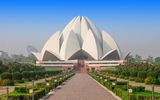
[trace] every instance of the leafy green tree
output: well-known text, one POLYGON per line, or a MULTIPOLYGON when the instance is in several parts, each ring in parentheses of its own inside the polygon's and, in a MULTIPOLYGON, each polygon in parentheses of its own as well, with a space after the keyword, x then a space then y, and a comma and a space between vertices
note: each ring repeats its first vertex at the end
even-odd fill
POLYGON ((138 77, 144 79, 147 77, 147 72, 143 71, 139 71, 138 73, 138 77))
POLYGON ((137 71, 131 71, 130 74, 131 77, 137 77, 137 71))
POLYGON ((30 79, 31 74, 30 73, 29 71, 26 71, 22 72, 22 77, 26 79, 30 79))
POLYGON ((149 77, 158 78, 159 73, 155 72, 148 72, 147 75, 149 77))
POLYGON ((147 62, 152 63, 154 61, 152 56, 148 56, 147 61, 147 62))
POLYGON ((150 76, 145 79, 145 84, 156 84, 157 82, 158 81, 154 78, 150 76))
POLYGON ((3 63, 0 59, 0 67, 1 65, 2 67, 3 63))
POLYGON ((160 57, 156 57, 155 59, 155 63, 156 62, 160 63, 160 57))
POLYGON ((14 72, 12 75, 13 79, 16 80, 21 80, 22 78, 22 74, 19 72, 14 72))
POLYGON ((140 55, 136 54, 135 57, 135 61, 137 62, 141 62, 142 61, 142 57, 140 55))
POLYGON ((2 80, 7 79, 11 80, 12 78, 12 74, 8 72, 5 72, 1 74, 1 78, 2 80))
POLYGON ((128 55, 126 59, 128 63, 134 63, 136 60, 135 59, 132 55, 128 55))

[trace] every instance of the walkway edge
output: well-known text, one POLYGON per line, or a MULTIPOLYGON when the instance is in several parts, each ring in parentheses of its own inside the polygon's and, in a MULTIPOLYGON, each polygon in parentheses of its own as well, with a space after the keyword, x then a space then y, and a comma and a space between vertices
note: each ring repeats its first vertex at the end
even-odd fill
POLYGON ((116 95, 111 91, 104 86, 98 82, 93 78, 89 75, 91 79, 92 79, 104 89, 107 91, 118 100, 122 100, 120 97, 116 95))

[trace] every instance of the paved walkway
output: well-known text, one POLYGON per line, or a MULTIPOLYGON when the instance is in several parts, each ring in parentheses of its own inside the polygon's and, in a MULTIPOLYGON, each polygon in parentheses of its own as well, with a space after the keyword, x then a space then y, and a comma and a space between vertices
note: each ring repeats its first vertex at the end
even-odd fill
POLYGON ((62 86, 62 88, 56 91, 48 100, 115 100, 117 99, 113 96, 107 91, 103 88, 97 83, 92 79, 91 78, 89 75, 85 74, 77 74, 71 78, 66 84, 67 85, 62 86))

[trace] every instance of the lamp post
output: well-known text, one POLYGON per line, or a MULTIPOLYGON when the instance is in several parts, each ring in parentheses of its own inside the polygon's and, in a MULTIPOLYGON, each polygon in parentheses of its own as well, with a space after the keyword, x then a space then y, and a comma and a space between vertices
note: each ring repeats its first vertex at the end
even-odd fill
MULTIPOLYGON (((132 89, 128 89, 128 93, 132 93, 134 91, 132 89)), ((128 100, 130 100, 130 95, 128 95, 128 100)))
POLYGON ((128 82, 127 83, 127 87, 128 99, 129 100, 130 97, 129 92, 129 79, 127 80, 128 82))
MULTIPOLYGON (((47 81, 46 86, 50 86, 50 82, 49 84, 47 81)), ((47 93, 46 89, 48 88, 45 88, 45 92, 47 93)))
POLYGON ((117 67, 119 66, 117 66, 115 67, 117 72, 116 75, 116 83, 118 78, 117 76, 118 72, 118 68, 117 67))
POLYGON ((47 74, 45 74, 45 83, 47 81, 46 78, 47 74))
POLYGON ((154 84, 152 84, 152 100, 154 100, 154 84))
POLYGON ((114 82, 112 82, 112 85, 115 86, 117 84, 114 82))
POLYGON ((6 96, 6 100, 9 100, 9 89, 7 85, 6 89, 7 95, 6 96))
POLYGON ((50 86, 50 83, 46 83, 47 86, 50 86))
POLYGON ((57 80, 55 78, 54 83, 55 81, 55 87, 53 88, 57 88, 56 87, 57 80))
POLYGON ((32 92, 32 100, 34 100, 34 80, 32 80, 32 91, 29 92, 32 92))
POLYGON ((109 80, 105 79, 104 82, 105 80, 105 84, 104 84, 106 87, 106 82, 109 80))

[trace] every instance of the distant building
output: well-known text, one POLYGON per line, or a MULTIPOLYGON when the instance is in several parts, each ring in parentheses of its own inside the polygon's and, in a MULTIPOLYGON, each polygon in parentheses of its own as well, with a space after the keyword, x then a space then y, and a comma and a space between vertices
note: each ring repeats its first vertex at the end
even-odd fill
POLYGON ((33 53, 37 59, 37 65, 40 66, 60 67, 67 67, 76 65, 78 60, 78 64, 83 63, 86 67, 88 70, 95 69, 99 70, 100 69, 111 66, 116 66, 120 64, 123 64, 123 60, 124 61, 119 48, 118 47, 116 43, 113 39, 107 32, 98 30, 94 24, 86 17, 81 16, 83 17, 77 16, 79 17, 76 17, 65 27, 63 31, 58 31, 51 36, 44 46, 41 52, 33 52, 33 53))

